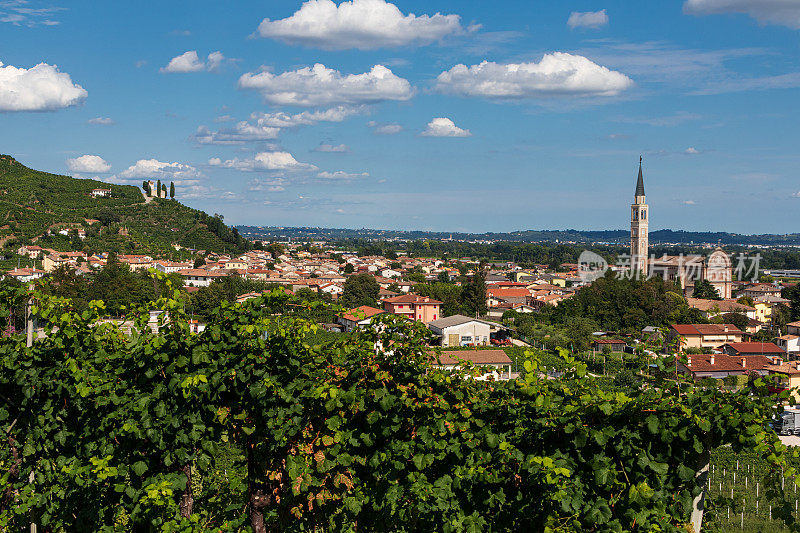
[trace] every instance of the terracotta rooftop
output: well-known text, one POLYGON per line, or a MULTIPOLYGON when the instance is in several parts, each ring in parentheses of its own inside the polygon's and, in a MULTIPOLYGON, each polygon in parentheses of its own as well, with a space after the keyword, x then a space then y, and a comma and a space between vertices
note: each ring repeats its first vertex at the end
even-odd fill
POLYGON ((356 308, 352 309, 341 315, 343 319, 349 320, 353 322, 358 322, 372 317, 376 315, 384 313, 384 310, 375 308, 368 306, 361 306, 356 308))
POLYGON ((745 353, 770 354, 779 355, 785 353, 782 349, 773 343, 757 342, 741 342, 737 343, 729 343, 724 346, 728 346, 738 353, 745 353))
POLYGON ((732 324, 676 324, 671 326, 679 335, 684 336, 708 335, 731 334, 742 334, 744 333, 732 324))
MULTIPOLYGON (((477 365, 490 364, 510 364, 512 362, 503 350, 455 350, 451 351, 443 351, 439 356, 439 360, 441 364, 448 365, 458 364, 459 360, 469 361, 477 365)), ((432 353, 435 362, 436 353, 432 353)))
POLYGON ((440 305, 443 302, 436 300, 432 299, 428 297, 425 297, 414 294, 407 294, 403 295, 387 298, 382 301, 394 304, 396 303, 401 304, 409 303, 420 304, 436 304, 440 305))

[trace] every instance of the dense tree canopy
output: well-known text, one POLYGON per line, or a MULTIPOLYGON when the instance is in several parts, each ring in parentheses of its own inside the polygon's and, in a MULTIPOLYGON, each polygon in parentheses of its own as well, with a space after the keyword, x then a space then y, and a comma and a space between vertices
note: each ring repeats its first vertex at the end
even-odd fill
POLYGON ((372 274, 366 273, 349 276, 345 282, 340 300, 343 305, 350 308, 362 306, 366 306, 377 307, 380 287, 372 274))

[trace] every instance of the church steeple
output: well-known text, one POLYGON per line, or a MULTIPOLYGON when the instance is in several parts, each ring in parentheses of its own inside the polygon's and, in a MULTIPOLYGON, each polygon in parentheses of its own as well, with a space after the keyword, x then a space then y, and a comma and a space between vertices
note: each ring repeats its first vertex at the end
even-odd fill
POLYGON ((631 206, 631 244, 630 248, 631 264, 631 269, 641 275, 647 275, 648 271, 649 240, 648 227, 648 207, 646 203, 642 167, 642 158, 640 157, 638 176, 635 194, 634 202, 631 206))
POLYGON ((638 173, 638 178, 635 193, 635 197, 640 197, 638 196, 644 197, 645 193, 642 168, 642 157, 640 156, 639 168, 638 173))

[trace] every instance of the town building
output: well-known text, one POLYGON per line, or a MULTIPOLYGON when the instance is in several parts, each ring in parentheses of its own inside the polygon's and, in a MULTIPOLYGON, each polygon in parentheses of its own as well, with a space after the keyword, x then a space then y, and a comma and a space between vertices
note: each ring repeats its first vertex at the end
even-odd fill
POLYGON ((649 257, 649 209, 645 201, 645 193, 641 157, 635 193, 634 202, 631 206, 630 263, 630 271, 662 277, 678 284, 687 296, 691 296, 696 282, 700 280, 708 280, 724 300, 732 297, 733 272, 731 258, 719 247, 707 257, 697 255, 649 257))
POLYGON ((404 294, 404 295, 388 298, 383 301, 383 308, 387 312, 403 316, 412 320, 417 320, 426 323, 436 320, 441 316, 440 307, 442 302, 430 298, 412 294, 404 294))
POLYGON ((445 347, 466 346, 484 346, 490 344, 492 326, 496 324, 462 315, 453 315, 445 318, 440 318, 427 323, 427 327, 439 338, 438 345, 445 347))
POLYGON ((369 325, 374 316, 385 313, 384 310, 375 308, 368 306, 361 306, 350 310, 343 314, 337 317, 337 323, 343 325, 344 331, 349 332, 362 326, 369 325))
POLYGON ((90 192, 90 196, 95 198, 104 197, 110 197, 111 195, 111 189, 97 188, 95 189, 94 189, 90 192))
POLYGON ((494 350, 465 350, 443 351, 439 354, 431 353, 434 368, 450 371, 462 368, 470 364, 480 372, 476 380, 508 380, 512 378, 512 361, 501 348, 494 350))
POLYGON ((670 343, 674 341, 678 338, 682 339, 678 348, 682 351, 689 348, 696 348, 701 349, 708 348, 712 349, 717 348, 727 343, 741 343, 745 333, 732 324, 678 324, 670 326, 667 342, 670 343))

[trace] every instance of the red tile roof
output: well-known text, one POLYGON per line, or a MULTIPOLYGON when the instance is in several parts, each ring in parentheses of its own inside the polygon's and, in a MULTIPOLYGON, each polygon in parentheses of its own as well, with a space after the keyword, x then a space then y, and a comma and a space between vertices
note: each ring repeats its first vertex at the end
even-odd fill
POLYGON ((744 333, 732 324, 677 324, 670 326, 680 335, 685 336, 708 335, 731 334, 742 334, 744 333))
POLYGON ((685 366, 692 372, 721 372, 744 371, 744 367, 734 358, 723 354, 714 354, 712 355, 702 354, 700 355, 693 355, 687 356, 687 363, 685 366), (714 364, 710 364, 712 356, 714 359, 714 364))
POLYGON ((353 322, 358 322, 372 317, 376 315, 384 313, 384 310, 379 309, 368 306, 361 306, 356 308, 352 309, 341 315, 343 319, 349 320, 353 322))
MULTIPOLYGON (((439 356, 439 360, 441 364, 450 365, 457 364, 459 359, 472 362, 477 365, 484 364, 510 364, 512 362, 503 350, 455 350, 451 351, 443 351, 439 356)), ((435 362, 436 353, 432 353, 435 362)))
POLYGON ((728 343, 724 346, 728 346, 738 353, 745 353, 770 354, 779 355, 785 353, 782 349, 773 343, 755 342, 741 342, 737 343, 728 343))
POLYGON ((443 302, 426 297, 424 297, 414 294, 406 294, 398 296, 387 298, 382 301, 393 304, 397 303, 400 304, 412 303, 415 304, 422 304, 439 305, 443 302))

